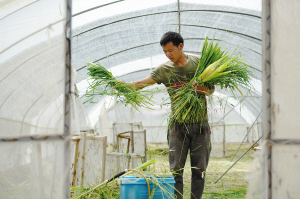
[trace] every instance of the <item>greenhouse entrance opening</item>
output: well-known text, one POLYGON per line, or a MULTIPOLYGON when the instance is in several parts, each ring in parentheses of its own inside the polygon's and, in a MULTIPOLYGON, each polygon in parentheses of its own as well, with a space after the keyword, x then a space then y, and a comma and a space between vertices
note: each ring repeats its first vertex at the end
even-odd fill
POLYGON ((295 129, 299 129, 298 102, 299 97, 297 84, 299 75, 296 58, 299 53, 299 1, 270 0, 127 0, 5 0, 0 2, 0 158, 0 198, 150 198, 194 198, 283 198, 298 196, 299 190, 292 185, 299 184, 294 174, 299 166, 298 152, 299 136, 295 129), (178 43, 168 40, 166 35, 176 35, 178 43), (136 181, 139 188, 128 187, 136 181), (280 164, 289 163, 289 168, 280 164), (178 39, 178 32, 184 40, 178 39))

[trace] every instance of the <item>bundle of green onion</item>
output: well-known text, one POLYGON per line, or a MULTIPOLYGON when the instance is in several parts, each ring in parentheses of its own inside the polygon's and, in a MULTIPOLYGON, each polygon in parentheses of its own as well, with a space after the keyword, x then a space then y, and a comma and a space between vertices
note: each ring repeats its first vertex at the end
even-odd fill
POLYGON ((173 103, 173 111, 171 115, 171 121, 176 121, 180 123, 194 123, 199 122, 199 118, 204 118, 205 111, 203 111, 206 105, 202 103, 205 96, 194 93, 196 88, 192 88, 192 84, 195 79, 198 83, 198 85, 205 86, 209 89, 213 88, 214 85, 218 85, 222 88, 230 88, 234 96, 233 90, 236 89, 243 95, 237 85, 242 85, 246 87, 251 87, 250 78, 253 74, 249 69, 248 71, 248 65, 242 62, 241 58, 237 57, 234 57, 227 52, 221 49, 218 44, 214 45, 213 40, 208 44, 208 36, 203 45, 201 57, 198 63, 198 66, 195 74, 193 78, 186 86, 179 88, 174 89, 175 94, 171 96, 173 103))
POLYGON ((86 102, 93 102, 93 97, 95 96, 104 95, 117 96, 117 101, 125 104, 126 105, 130 104, 134 109, 138 110, 139 107, 144 107, 149 108, 149 105, 152 105, 151 96, 144 94, 143 93, 127 87, 123 84, 118 81, 109 71, 98 63, 94 63, 88 62, 88 75, 90 75, 92 80, 93 80, 90 84, 86 92, 85 96, 89 98, 86 102))

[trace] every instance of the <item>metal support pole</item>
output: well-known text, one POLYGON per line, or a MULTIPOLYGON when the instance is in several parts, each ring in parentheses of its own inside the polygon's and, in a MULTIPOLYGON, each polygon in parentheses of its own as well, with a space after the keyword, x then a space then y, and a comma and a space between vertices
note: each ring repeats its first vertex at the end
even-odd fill
POLYGON ((179 29, 178 30, 179 34, 181 31, 181 25, 180 20, 181 22, 180 17, 180 0, 177 0, 178 8, 178 25, 179 29))
POLYGON ((70 0, 66 0, 66 16, 65 33, 66 41, 65 50, 66 54, 65 65, 65 94, 64 117, 64 136, 64 165, 63 169, 64 175, 65 176, 63 186, 64 194, 63 198, 68 199, 70 198, 70 172, 69 172, 71 164, 70 161, 70 146, 71 136, 70 138, 71 130, 70 131, 71 123, 71 115, 70 111, 71 105, 71 84, 72 86, 71 77, 71 30, 72 8, 72 1, 70 0))
POLYGON ((241 146, 247 137, 249 133, 253 127, 255 123, 261 114, 263 112, 261 111, 254 122, 253 123, 252 125, 245 136, 242 142, 241 143, 233 156, 230 161, 231 162, 239 150, 241 146))
POLYGON ((237 162, 234 162, 221 176, 213 183, 216 184, 230 169, 245 155, 259 140, 263 137, 261 136, 257 141, 244 152, 245 153, 241 155, 236 161, 237 162))
MULTIPOLYGON (((271 4, 271 0, 262 0, 262 37, 263 45, 262 49, 263 53, 262 67, 263 71, 262 75, 263 91, 262 99, 263 109, 263 130, 264 138, 267 142, 272 139, 271 130, 271 122, 272 122, 271 118, 272 108, 271 110, 272 105, 271 100, 271 4)), ((266 145, 266 155, 264 160, 266 166, 262 169, 264 169, 264 179, 266 179, 263 185, 263 193, 264 193, 262 198, 267 199, 271 199, 272 197, 272 164, 271 166, 272 160, 272 152, 271 154, 272 146, 270 145, 266 145)))

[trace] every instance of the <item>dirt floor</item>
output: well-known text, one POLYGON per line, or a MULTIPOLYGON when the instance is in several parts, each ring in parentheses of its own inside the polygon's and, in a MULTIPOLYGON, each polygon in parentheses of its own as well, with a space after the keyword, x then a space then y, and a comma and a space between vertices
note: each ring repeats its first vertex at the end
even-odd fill
MULTIPOLYGON (((245 179, 246 175, 249 173, 249 169, 253 159, 252 156, 254 151, 252 149, 220 180, 215 184, 214 183, 250 146, 252 145, 248 143, 242 145, 242 146, 232 162, 230 162, 232 157, 239 145, 240 144, 227 144, 227 157, 211 157, 209 163, 206 174, 206 183, 204 193, 202 199, 223 198, 245 198, 247 190, 247 182, 245 179)), ((158 160, 155 164, 150 170, 157 173, 169 171, 168 156, 168 144, 150 144, 149 147, 149 159, 154 158, 158 160)), ((191 175, 189 158, 187 159, 186 168, 184 174, 184 198, 190 198, 190 179, 191 175)))

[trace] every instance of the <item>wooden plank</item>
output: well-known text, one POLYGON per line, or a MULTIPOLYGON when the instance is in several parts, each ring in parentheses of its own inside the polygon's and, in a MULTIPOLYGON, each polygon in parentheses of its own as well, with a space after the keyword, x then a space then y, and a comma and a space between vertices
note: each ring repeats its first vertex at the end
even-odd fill
POLYGON ((80 139, 76 139, 75 141, 76 143, 75 150, 74 165, 73 171, 72 175, 73 174, 72 180, 72 184, 73 188, 75 186, 76 172, 78 157, 79 143, 80 139))
POLYGON ((81 181, 81 186, 83 186, 84 176, 85 159, 85 154, 86 156, 85 152, 86 146, 86 133, 83 133, 83 143, 82 158, 82 166, 81 181))
POLYGON ((104 182, 105 178, 106 161, 106 150, 107 140, 107 136, 105 136, 100 138, 104 139, 103 140, 103 154, 102 169, 102 177, 101 182, 104 182))

